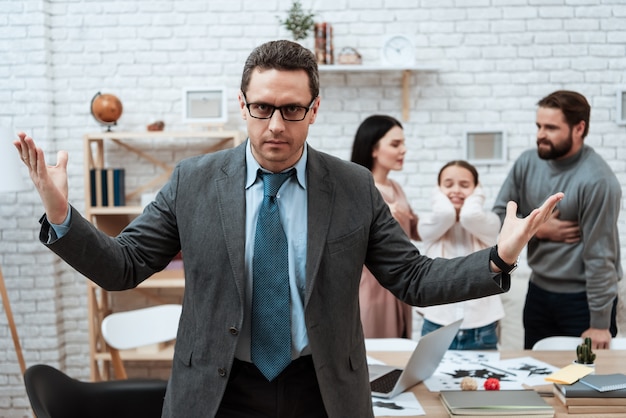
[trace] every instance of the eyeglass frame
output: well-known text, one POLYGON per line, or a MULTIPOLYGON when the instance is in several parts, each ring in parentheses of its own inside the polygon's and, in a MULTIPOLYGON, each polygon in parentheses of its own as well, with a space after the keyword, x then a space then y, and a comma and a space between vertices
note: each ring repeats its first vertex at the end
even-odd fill
POLYGON ((289 122, 299 122, 305 119, 307 114, 312 108, 317 98, 318 97, 314 97, 311 102, 307 107, 303 106, 291 104, 280 106, 274 106, 269 104, 263 103, 259 103, 255 102, 249 103, 247 102, 247 98, 244 92, 242 92, 242 95, 245 107, 247 108, 248 112, 252 118, 263 120, 268 120, 272 118, 276 110, 278 109, 281 116, 284 121, 289 122), (305 108, 305 112, 302 119, 296 120, 290 119, 286 119, 282 111, 284 107, 289 107, 289 106, 301 108, 305 108), (254 104, 261 104, 270 107, 272 107, 272 111, 268 117, 257 117, 253 115, 250 110, 250 105, 254 104))

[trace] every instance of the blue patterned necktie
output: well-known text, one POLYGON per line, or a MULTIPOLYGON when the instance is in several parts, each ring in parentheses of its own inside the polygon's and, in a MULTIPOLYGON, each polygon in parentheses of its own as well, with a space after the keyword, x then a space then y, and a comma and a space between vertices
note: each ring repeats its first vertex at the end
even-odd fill
POLYGON ((252 300, 251 357, 252 361, 268 380, 272 381, 291 361, 291 318, 287 239, 281 223, 276 194, 285 180, 294 173, 294 169, 287 172, 275 174, 259 172, 264 184, 264 197, 258 216, 254 243, 253 266, 253 296, 252 300))

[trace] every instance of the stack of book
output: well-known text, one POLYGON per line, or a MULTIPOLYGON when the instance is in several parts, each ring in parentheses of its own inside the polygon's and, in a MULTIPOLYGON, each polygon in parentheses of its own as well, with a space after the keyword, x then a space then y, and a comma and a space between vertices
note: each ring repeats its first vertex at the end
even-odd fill
POLYGON ((90 171, 91 206, 125 206, 126 202, 125 195, 125 173, 124 169, 118 168, 103 168, 105 169, 92 168, 90 171))
POLYGON ((569 414, 611 414, 626 413, 626 375, 619 373, 613 374, 597 374, 585 376, 573 384, 569 385, 555 383, 553 390, 556 398, 565 405, 569 414))
POLYGON ((516 417, 549 418, 553 417, 555 412, 553 407, 544 401, 538 393, 532 390, 518 390, 484 391, 440 391, 440 397, 450 417, 477 416, 493 418, 502 417, 516 417))

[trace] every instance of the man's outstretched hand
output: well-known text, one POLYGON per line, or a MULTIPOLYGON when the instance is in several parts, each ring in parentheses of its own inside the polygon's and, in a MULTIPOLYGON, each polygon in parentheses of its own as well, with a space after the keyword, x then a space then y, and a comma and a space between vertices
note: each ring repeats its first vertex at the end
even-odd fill
POLYGON ((19 139, 13 142, 23 163, 28 167, 30 177, 34 184, 39 194, 45 209, 48 220, 53 223, 60 224, 65 220, 68 210, 68 184, 67 169, 68 155, 66 151, 59 151, 57 155, 57 163, 54 167, 46 165, 43 150, 36 145, 33 139, 21 131, 18 135, 19 139))
MULTIPOLYGON (((498 255, 506 262, 510 264, 514 264, 524 247, 535 234, 541 225, 550 218, 558 202, 563 199, 564 195, 561 191, 548 197, 541 207, 534 209, 526 218, 517 218, 517 204, 512 201, 508 201, 506 215, 498 240, 498 255)), ((492 263, 491 267, 495 271, 501 271, 492 263)))

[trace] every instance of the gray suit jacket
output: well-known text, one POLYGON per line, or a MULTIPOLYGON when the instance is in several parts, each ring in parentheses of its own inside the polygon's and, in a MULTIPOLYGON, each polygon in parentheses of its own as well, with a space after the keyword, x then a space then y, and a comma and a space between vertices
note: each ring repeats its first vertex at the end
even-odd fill
MULTIPOLYGON (((93 227, 73 209, 71 226, 67 234, 50 244, 50 248, 76 269, 106 290, 131 289, 155 272, 161 270, 180 249, 184 254, 185 292, 172 372, 165 401, 163 417, 186 417, 214 416, 226 387, 244 314, 245 168, 245 143, 237 148, 187 159, 178 164, 171 178, 151 205, 116 238, 110 238, 93 227)), ((316 151, 309 146, 307 170, 308 182, 308 236, 306 276, 305 318, 312 356, 328 417, 370 417, 372 412, 364 339, 360 322, 358 292, 362 266, 366 265, 386 288, 407 303, 421 306, 458 301, 500 293, 510 287, 510 277, 490 272, 488 250, 448 261, 421 256, 395 221, 375 186, 370 172, 362 167, 316 151)), ((44 220, 41 237, 46 242, 49 226, 44 220)))

